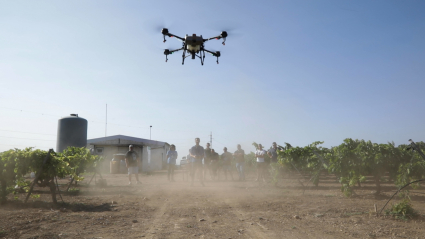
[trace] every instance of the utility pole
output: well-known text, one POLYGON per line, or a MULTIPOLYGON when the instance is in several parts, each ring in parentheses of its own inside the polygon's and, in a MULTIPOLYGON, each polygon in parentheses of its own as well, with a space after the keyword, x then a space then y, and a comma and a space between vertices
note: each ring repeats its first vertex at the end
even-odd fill
POLYGON ((152 124, 150 127, 150 141, 151 139, 151 134, 152 124))
POLYGON ((106 105, 106 115, 105 128, 105 138, 107 135, 107 103, 106 105))

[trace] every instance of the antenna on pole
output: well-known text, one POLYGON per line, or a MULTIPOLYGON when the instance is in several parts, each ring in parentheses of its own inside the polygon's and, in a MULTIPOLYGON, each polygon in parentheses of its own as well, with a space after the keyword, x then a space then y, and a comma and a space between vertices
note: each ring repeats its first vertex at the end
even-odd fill
POLYGON ((210 138, 210 146, 212 149, 212 131, 210 135, 209 134, 210 138))
POLYGON ((105 128, 105 138, 107 135, 107 103, 106 105, 106 115, 105 128))

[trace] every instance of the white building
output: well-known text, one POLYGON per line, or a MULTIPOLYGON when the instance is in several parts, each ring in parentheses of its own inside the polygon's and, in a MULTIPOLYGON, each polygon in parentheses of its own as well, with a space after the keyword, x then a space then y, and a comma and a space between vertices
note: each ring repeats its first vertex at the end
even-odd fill
POLYGON ((109 172, 110 162, 112 159, 114 154, 124 154, 129 150, 128 145, 133 145, 135 150, 142 159, 142 172, 146 172, 160 170, 166 167, 166 154, 170 147, 169 143, 157 141, 133 137, 122 135, 115 135, 106 137, 91 139, 87 140, 87 148, 94 150, 95 154, 102 156, 104 159, 103 165, 101 167, 102 172, 109 172))

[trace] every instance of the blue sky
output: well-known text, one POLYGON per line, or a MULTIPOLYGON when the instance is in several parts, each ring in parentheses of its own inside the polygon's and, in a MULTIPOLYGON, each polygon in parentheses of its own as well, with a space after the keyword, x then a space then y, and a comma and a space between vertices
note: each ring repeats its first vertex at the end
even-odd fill
POLYGON ((203 146, 213 133, 213 148, 220 153, 225 145, 233 152, 239 142, 247 152, 255 149, 250 145, 254 141, 269 147, 273 141, 303 146, 315 141, 325 141, 324 145, 328 147, 340 144, 344 138, 364 139, 379 143, 393 142, 404 145, 411 138, 416 141, 424 141, 425 66, 425 1, 159 1, 0 1, 0 151, 31 146, 43 149, 56 148, 57 119, 75 112, 89 121, 88 138, 105 137, 105 107, 108 103, 108 120, 107 135, 121 134, 149 139, 149 126, 152 125, 152 139, 174 143, 182 156, 194 143, 194 137, 200 137, 203 146), (197 60, 187 59, 182 67, 180 53, 170 55, 166 64, 163 48, 180 48, 180 42, 169 37, 164 45, 159 26, 168 27, 171 33, 181 36, 194 33, 208 37, 218 35, 221 30, 230 30, 225 47, 217 40, 206 43, 206 49, 221 50, 220 64, 216 65, 214 57, 207 55, 204 66, 197 60))

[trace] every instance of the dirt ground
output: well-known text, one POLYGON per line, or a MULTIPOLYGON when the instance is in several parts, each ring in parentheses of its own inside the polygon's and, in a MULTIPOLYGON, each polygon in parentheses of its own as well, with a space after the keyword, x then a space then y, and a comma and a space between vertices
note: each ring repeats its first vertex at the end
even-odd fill
MULTIPOLYGON (((127 174, 104 174, 108 186, 104 188, 86 185, 89 177, 77 187, 80 191, 78 195, 62 195, 64 203, 54 206, 51 202, 51 197, 43 188, 35 188, 35 194, 40 194, 40 198, 31 198, 27 204, 22 204, 26 194, 18 195, 19 200, 13 200, 14 195, 9 196, 10 202, 0 207, 0 238, 160 238, 388 238, 425 238, 425 195, 424 190, 411 191, 413 208, 422 216, 408 221, 396 220, 388 216, 375 217, 374 204, 378 206, 378 211, 395 191, 393 184, 383 185, 384 191, 381 195, 375 197, 373 184, 366 184, 356 191, 356 197, 346 198, 341 193, 339 184, 332 175, 321 179, 319 187, 308 188, 304 193, 295 175, 285 176, 275 187, 269 183, 261 184, 254 182, 255 176, 252 172, 245 182, 233 181, 211 181, 208 176, 204 188, 197 180, 192 188, 188 181, 183 181, 183 174, 177 170, 174 182, 169 182, 166 177, 165 170, 151 175, 139 175, 143 184, 129 186, 127 174)), ((67 179, 60 180, 61 190, 65 190, 67 179)), ((397 198, 392 202, 397 202, 401 199, 397 198)), ((57 201, 62 202, 59 196, 57 201)))

